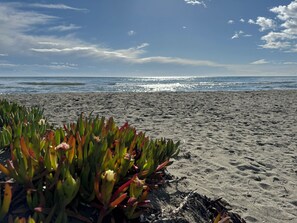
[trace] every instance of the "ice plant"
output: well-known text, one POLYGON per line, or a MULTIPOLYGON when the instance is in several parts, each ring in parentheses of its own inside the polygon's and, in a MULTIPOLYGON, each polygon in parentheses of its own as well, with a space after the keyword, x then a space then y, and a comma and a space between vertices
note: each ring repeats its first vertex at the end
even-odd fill
POLYGON ((145 186, 145 180, 141 180, 136 176, 132 182, 130 188, 130 197, 136 198, 137 199, 141 195, 143 190, 145 186))
MULTIPOLYGON (((138 133, 126 123, 121 127, 117 126, 112 118, 106 120, 102 118, 86 118, 81 115, 75 123, 64 125, 63 129, 51 129, 35 109, 25 113, 24 109, 8 103, 4 105, 5 109, 15 112, 10 116, 6 114, 1 117, 0 123, 4 123, 0 133, 0 145, 10 145, 11 159, 6 162, 6 166, 0 163, 0 169, 4 174, 13 179, 14 188, 20 186, 28 208, 28 212, 36 222, 70 222, 72 217, 87 222, 93 222, 81 213, 73 212, 87 207, 98 212, 93 218, 97 222, 115 219, 114 212, 121 213, 122 218, 137 218, 148 206, 149 202, 147 198, 150 191, 163 182, 164 169, 171 164, 170 159, 178 154, 178 147, 179 143, 175 143, 171 140, 151 140, 142 133, 138 133), (27 114, 17 116, 18 112, 27 114)), ((7 208, 10 204, 9 197, 6 197, 2 217, 7 218, 7 208)), ((17 222, 23 222, 24 218, 17 218, 17 222)), ((4 108, 0 106, 0 111, 4 108)))
MULTIPOLYGON (((12 197, 12 193, 10 185, 7 183, 6 182, 5 187, 3 200, 2 203, 0 199, 0 208, 1 206, 0 213, 0 220, 2 223, 2 221, 4 217, 7 213, 9 209, 11 202, 12 197)), ((2 189, 1 187, 0 189, 2 189)))
POLYGON ((101 200, 103 204, 103 205, 107 206, 109 203, 111 197, 115 182, 115 175, 114 171, 110 170, 106 170, 101 176, 101 200))
POLYGON ((48 128, 51 128, 43 117, 43 110, 36 107, 31 108, 27 108, 23 106, 19 106, 18 104, 6 101, 5 99, 0 102, 0 148, 9 146, 13 139, 22 135, 30 137, 35 134, 39 134, 43 135, 48 128))
POLYGON ((21 218, 16 218, 14 221, 14 223, 35 223, 35 221, 30 215, 28 219, 27 219, 23 217, 21 218))

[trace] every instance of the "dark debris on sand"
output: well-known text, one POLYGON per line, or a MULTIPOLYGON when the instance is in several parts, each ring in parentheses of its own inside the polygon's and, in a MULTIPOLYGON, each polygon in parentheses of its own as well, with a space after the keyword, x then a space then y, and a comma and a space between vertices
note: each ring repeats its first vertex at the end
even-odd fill
POLYGON ((163 223, 208 223, 213 222, 216 217, 219 213, 225 213, 232 218, 230 222, 237 223, 245 223, 247 222, 237 214, 232 212, 229 204, 221 198, 214 200, 202 195, 195 191, 187 192, 182 192, 177 189, 175 189, 173 193, 168 193, 167 188, 173 186, 170 184, 175 183, 174 188, 177 188, 179 181, 183 179, 176 179, 172 176, 168 176, 172 178, 167 181, 167 185, 159 190, 153 191, 150 199, 152 204, 153 209, 150 209, 148 213, 141 218, 142 222, 163 223))

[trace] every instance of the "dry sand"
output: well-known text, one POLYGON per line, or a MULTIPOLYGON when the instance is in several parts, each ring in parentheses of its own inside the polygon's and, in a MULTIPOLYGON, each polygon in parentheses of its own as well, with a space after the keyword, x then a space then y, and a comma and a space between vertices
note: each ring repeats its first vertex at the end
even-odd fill
MULTIPOLYGON (((211 197, 222 197, 232 205, 233 210, 240 214, 248 222, 258 222, 277 223, 281 222, 296 223, 297 219, 297 91, 267 91, 263 92, 230 92, 166 93, 94 93, 44 94, 0 95, 0 99, 5 98, 15 101, 27 106, 37 105, 45 109, 45 114, 49 121, 55 125, 60 125, 64 122, 75 121, 81 112, 88 114, 93 111, 93 114, 108 117, 112 116, 120 126, 127 121, 140 131, 144 131, 152 138, 166 137, 181 141, 181 152, 178 159, 169 168, 169 172, 180 180, 173 186, 166 189, 173 197, 176 191, 184 192, 195 191, 211 197)), ((164 203, 163 209, 173 209, 176 204, 164 203)))

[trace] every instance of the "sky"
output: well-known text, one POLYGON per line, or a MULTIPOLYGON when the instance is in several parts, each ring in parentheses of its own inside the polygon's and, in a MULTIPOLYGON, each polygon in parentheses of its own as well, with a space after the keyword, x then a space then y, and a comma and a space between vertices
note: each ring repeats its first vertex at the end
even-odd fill
POLYGON ((54 0, 32 1, 27 0, 15 1, 0 0, 0 76, 134 76, 252 76, 275 75, 280 76, 297 75, 297 0, 145 0, 110 0, 58 1, 54 0))

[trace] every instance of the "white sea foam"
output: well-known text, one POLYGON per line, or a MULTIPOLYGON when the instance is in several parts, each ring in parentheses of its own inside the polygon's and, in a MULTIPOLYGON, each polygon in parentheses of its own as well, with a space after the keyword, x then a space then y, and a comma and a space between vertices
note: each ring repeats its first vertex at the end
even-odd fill
POLYGON ((189 86, 189 85, 177 83, 164 83, 166 84, 160 83, 155 83, 157 84, 153 84, 139 85, 139 87, 141 87, 145 89, 144 91, 147 92, 151 92, 168 91, 177 91, 181 89, 185 90, 190 87, 189 86))

